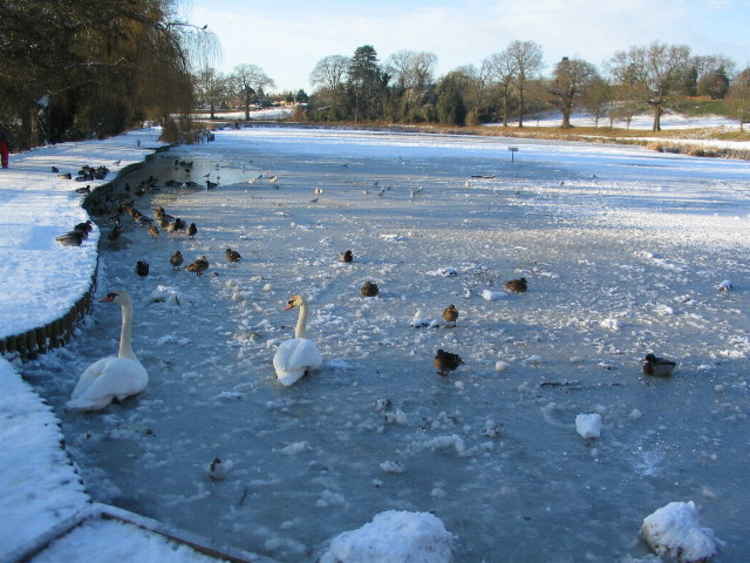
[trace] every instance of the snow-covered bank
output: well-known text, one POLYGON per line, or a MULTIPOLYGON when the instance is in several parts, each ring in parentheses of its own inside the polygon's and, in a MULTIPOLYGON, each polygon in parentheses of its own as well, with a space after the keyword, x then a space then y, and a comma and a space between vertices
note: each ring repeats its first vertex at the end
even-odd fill
POLYGON ((85 195, 74 191, 89 185, 91 189, 114 179, 119 171, 127 166, 141 161, 162 143, 158 142, 159 129, 144 129, 103 140, 59 144, 11 155, 9 168, 0 170, 0 340, 44 326, 62 317, 90 288, 96 268, 99 231, 95 228, 80 246, 62 246, 55 238, 72 230, 75 225, 89 218, 81 204, 85 195), (104 166, 110 170, 105 179, 78 181, 60 176, 69 172, 74 179, 83 165, 95 167, 104 166))
POLYGON ((3 450, 0 468, 0 561, 10 561, 10 555, 84 508, 90 500, 62 446, 63 437, 52 409, 44 404, 28 383, 24 382, 7 361, 0 357, 0 441, 3 450))

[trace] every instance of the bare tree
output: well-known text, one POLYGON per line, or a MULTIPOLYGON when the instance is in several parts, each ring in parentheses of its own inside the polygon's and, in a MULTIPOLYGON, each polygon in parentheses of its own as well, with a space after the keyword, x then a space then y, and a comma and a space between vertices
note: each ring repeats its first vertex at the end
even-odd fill
POLYGON ((607 110, 610 108, 612 101, 612 90, 609 83, 597 75, 591 81, 586 89, 582 98, 582 103, 588 112, 594 117, 595 127, 598 127, 599 120, 607 114, 607 110))
POLYGON ((571 128, 570 119, 572 112, 581 101, 586 91, 598 76, 596 69, 592 64, 580 59, 571 59, 564 57, 555 67, 553 79, 548 83, 547 90, 551 95, 553 104, 558 107, 562 114, 561 128, 571 128))
POLYGON ((228 91, 228 80, 226 76, 211 67, 206 67, 194 76, 197 98, 201 103, 209 108, 210 118, 214 120, 216 107, 222 105, 226 99, 228 91))
POLYGON ((513 83, 516 72, 516 62, 508 48, 503 51, 493 54, 488 57, 483 61, 482 66, 481 75, 486 76, 489 81, 497 85, 502 99, 503 115, 503 126, 507 128, 508 124, 509 103, 512 91, 513 83))
POLYGON ((519 128, 523 126, 523 120, 525 109, 525 96, 529 80, 533 79, 542 67, 542 48, 536 43, 532 41, 512 41, 507 50, 514 62, 515 70, 514 83, 519 102, 519 128))
POLYGON ((259 66, 251 64, 242 64, 235 67, 230 78, 233 89, 237 95, 241 96, 245 112, 245 120, 249 120, 249 114, 250 106, 255 99, 259 90, 270 87, 275 88, 275 82, 269 77, 265 73, 259 66))
POLYGON ((726 103, 738 121, 740 126, 740 131, 744 131, 743 123, 750 123, 750 66, 739 73, 732 82, 726 99, 726 103))
POLYGON ((343 85, 347 77, 349 67, 350 59, 344 56, 338 55, 332 55, 322 58, 316 65, 310 75, 310 82, 313 86, 317 85, 328 90, 332 93, 338 91, 339 87, 343 85))
POLYGON ((437 57, 434 53, 403 50, 392 55, 386 60, 385 67, 400 88, 406 89, 413 88, 419 90, 425 90, 434 80, 434 70, 437 63, 437 57))
POLYGON ((654 116, 652 131, 661 131, 661 117, 670 97, 676 93, 681 83, 690 61, 690 49, 686 46, 673 46, 656 42, 647 47, 632 47, 627 51, 621 51, 616 53, 610 62, 612 75, 619 83, 629 85, 639 97, 653 108, 654 116))

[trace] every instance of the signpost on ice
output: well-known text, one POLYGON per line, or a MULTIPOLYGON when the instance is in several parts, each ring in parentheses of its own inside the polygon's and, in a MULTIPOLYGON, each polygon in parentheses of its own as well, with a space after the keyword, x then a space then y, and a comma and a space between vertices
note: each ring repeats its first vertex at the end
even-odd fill
POLYGON ((511 159, 513 163, 514 161, 514 154, 520 149, 517 147, 513 146, 509 146, 508 149, 511 153, 511 159))

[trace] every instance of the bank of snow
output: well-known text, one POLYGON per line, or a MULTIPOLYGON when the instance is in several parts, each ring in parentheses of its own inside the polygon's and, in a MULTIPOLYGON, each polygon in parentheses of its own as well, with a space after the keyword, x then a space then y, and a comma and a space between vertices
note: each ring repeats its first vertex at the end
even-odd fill
POLYGON ((113 180, 119 171, 130 164, 140 162, 158 146, 159 128, 134 131, 105 140, 58 144, 12 155, 9 168, 0 170, 0 339, 43 326, 61 317, 87 292, 96 268, 99 232, 96 227, 80 247, 60 245, 54 238, 71 230, 75 225, 89 218, 81 205, 84 196, 74 191, 87 185, 93 188, 113 180), (106 166, 110 170, 105 179, 81 182, 64 178, 59 174, 70 173, 74 176, 83 165, 106 166), (59 172, 52 172, 53 165, 59 172))
POLYGON ((53 527, 83 509, 90 501, 74 469, 61 445, 63 437, 53 412, 20 377, 9 363, 0 357, 0 441, 3 447, 3 462, 0 466, 0 511, 3 523, 0 527, 0 560, 9 561, 13 553, 53 527))

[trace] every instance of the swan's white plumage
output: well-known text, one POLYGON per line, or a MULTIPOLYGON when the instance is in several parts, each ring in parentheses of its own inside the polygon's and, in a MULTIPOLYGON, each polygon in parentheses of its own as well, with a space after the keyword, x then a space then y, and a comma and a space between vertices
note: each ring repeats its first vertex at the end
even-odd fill
POLYGON ((71 399, 67 404, 67 408, 83 410, 98 410, 105 407, 116 398, 122 400, 129 396, 139 393, 144 390, 148 383, 148 373, 138 360, 113 356, 98 360, 84 371, 81 375, 78 382, 71 395, 71 399))
POLYGON ((296 307, 300 309, 294 333, 295 337, 282 343, 277 350, 273 359, 273 363, 279 382, 286 386, 292 385, 309 371, 317 369, 322 365, 322 358, 316 344, 311 340, 304 337, 308 312, 306 303, 303 297, 299 295, 295 295, 289 300, 285 310, 289 310, 296 307))
POLYGON ((118 356, 105 357, 91 364, 81 375, 66 405, 69 409, 86 410, 98 410, 104 408, 115 399, 123 400, 144 390, 148 383, 148 373, 136 356, 131 345, 133 309, 129 295, 124 291, 109 293, 102 301, 116 303, 122 307, 122 326, 118 356))
POLYGON ((293 338, 285 341, 280 345, 275 354, 273 359, 273 363, 279 382, 286 386, 292 385, 303 376, 308 371, 318 369, 322 364, 322 358, 316 344, 311 340, 304 338, 293 338))

